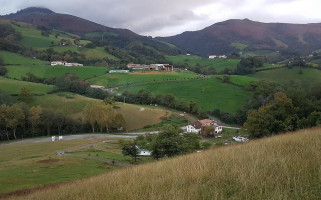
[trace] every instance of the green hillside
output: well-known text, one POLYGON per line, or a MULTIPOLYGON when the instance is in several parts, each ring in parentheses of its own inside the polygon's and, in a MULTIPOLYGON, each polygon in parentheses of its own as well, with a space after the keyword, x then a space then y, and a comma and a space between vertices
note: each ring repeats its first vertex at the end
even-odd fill
POLYGON ((1 77, 0 78, 0 90, 1 90, 9 94, 20 94, 20 91, 22 87, 26 87, 31 89, 32 93, 37 94, 45 94, 53 90, 54 90, 55 86, 29 82, 13 80, 12 79, 8 79, 1 77))
POLYGON ((25 76, 29 71, 38 77, 43 78, 47 78, 51 76, 61 76, 67 73, 71 73, 75 74, 79 77, 85 79, 91 78, 97 76, 102 75, 106 72, 106 68, 102 67, 87 66, 75 67, 58 66, 42 65, 9 65, 11 66, 6 66, 6 67, 8 71, 7 76, 11 78, 19 79, 20 81, 21 77, 21 76, 25 76))
POLYGON ((259 72, 249 76, 257 79, 278 82, 282 84, 289 84, 291 85, 296 84, 300 84, 300 85, 305 87, 310 86, 315 83, 321 83, 321 71, 317 69, 305 68, 307 69, 301 69, 301 73, 299 68, 291 68, 293 69, 286 68, 283 68, 279 69, 271 70, 259 72))
POLYGON ((240 87, 229 84, 222 83, 219 79, 218 81, 214 76, 210 78, 206 78, 202 80, 189 81, 167 82, 151 84, 147 84, 129 87, 124 87, 119 90, 119 92, 123 92, 127 90, 134 92, 138 92, 139 90, 144 89, 150 91, 153 95, 164 94, 171 94, 178 98, 187 101, 196 100, 199 106, 202 110, 211 111, 215 109, 219 109, 225 112, 233 113, 244 103, 246 99, 250 97, 251 93, 240 88, 240 87))
POLYGON ((171 80, 184 80, 193 79, 197 77, 198 77, 198 75, 192 72, 180 70, 174 73, 151 72, 140 72, 125 74, 107 74, 93 78, 88 80, 90 83, 95 84, 101 85, 107 87, 113 87, 122 85, 133 84, 143 83, 150 82, 165 82, 171 80))
POLYGON ((4 65, 45 65, 46 63, 45 61, 37 60, 39 59, 34 59, 27 57, 25 57, 19 54, 6 51, 0 51, 0 55, 2 58, 4 62, 4 65))
POLYGON ((321 159, 321 128, 315 128, 249 142, 244 144, 226 146, 188 155, 163 160, 156 162, 114 171, 98 176, 77 181, 70 184, 63 184, 59 186, 40 189, 30 194, 11 198, 28 200, 35 199, 85 199, 89 200, 112 199, 128 199, 135 200, 148 199, 152 200, 161 199, 173 199, 177 200, 194 199, 251 199, 255 200, 262 199, 321 199, 320 173, 321 159))
POLYGON ((204 58, 197 56, 192 56, 194 55, 189 56, 185 55, 180 55, 178 56, 166 56, 166 60, 173 62, 175 64, 182 64, 187 63, 189 67, 190 66, 197 66, 197 65, 208 68, 215 68, 218 72, 222 71, 227 68, 231 69, 235 69, 240 60, 236 59, 212 59, 204 58))

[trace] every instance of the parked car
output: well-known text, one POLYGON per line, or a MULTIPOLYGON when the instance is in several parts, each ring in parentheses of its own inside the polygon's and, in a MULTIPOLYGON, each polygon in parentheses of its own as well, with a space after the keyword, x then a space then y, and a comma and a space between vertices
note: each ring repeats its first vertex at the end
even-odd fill
POLYGON ((233 136, 233 140, 237 142, 246 142, 249 140, 247 138, 239 136, 235 136, 234 138, 233 136))

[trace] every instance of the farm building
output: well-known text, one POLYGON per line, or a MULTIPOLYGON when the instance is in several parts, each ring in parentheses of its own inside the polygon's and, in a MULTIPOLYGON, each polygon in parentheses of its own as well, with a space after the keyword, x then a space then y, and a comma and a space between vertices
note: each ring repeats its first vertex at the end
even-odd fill
POLYGON ((173 66, 169 64, 152 64, 148 65, 142 64, 129 64, 126 66, 130 69, 135 70, 144 70, 157 71, 161 71, 172 72, 173 70, 173 66))
POLYGON ((225 55, 209 55, 209 59, 221 58, 225 59, 228 57, 225 55))
POLYGON ((217 122, 213 120, 207 119, 202 119, 204 120, 199 120, 195 122, 194 123, 187 126, 186 128, 186 132, 193 133, 198 133, 200 132, 202 127, 207 126, 213 126, 215 129, 215 133, 220 133, 222 130, 222 126, 219 126, 217 122))
POLYGON ((52 61, 51 64, 51 66, 83 66, 83 64, 77 63, 69 63, 66 61, 52 61))
POLYGON ((90 85, 91 88, 98 89, 104 89, 104 86, 96 85, 90 85))
POLYGON ((110 70, 109 73, 129 73, 129 70, 110 70))

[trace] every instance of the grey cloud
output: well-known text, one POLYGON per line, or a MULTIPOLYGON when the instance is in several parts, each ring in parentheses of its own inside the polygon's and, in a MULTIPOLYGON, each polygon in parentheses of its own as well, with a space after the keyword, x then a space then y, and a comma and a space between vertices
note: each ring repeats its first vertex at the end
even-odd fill
MULTIPOLYGON (((205 25, 209 25, 219 21, 226 20, 232 18, 249 18, 253 20, 265 21, 284 21, 288 20, 301 22, 306 21, 308 17, 296 16, 290 14, 286 17, 281 13, 277 15, 272 15, 268 12, 267 8, 271 9, 271 5, 282 3, 290 4, 294 2, 303 2, 300 0, 259 0, 254 2, 253 0, 168 0, 162 0, 158 1, 152 0, 89 0, 53 0, 49 1, 39 0, 0 0, 1 9, 0 14, 8 14, 27 7, 34 6, 41 6, 49 8, 56 12, 70 14, 90 20, 107 26, 121 28, 127 28, 140 34, 149 34, 153 36, 177 34, 183 31, 199 29, 204 28, 205 25), (213 4, 220 6, 216 13, 206 13, 201 16, 195 14, 195 10, 199 8, 208 8, 213 4), (281 20, 279 16, 283 16, 281 20)), ((313 20, 318 20, 316 16, 313 20)), ((313 1, 318 3, 318 0, 313 1)), ((321 19, 321 14, 318 19, 321 19)))

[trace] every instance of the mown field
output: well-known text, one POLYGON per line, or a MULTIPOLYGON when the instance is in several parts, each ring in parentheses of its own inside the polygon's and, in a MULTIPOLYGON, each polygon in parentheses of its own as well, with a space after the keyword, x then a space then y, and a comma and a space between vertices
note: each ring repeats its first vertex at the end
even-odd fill
MULTIPOLYGON (((117 111, 122 114, 126 122, 125 128, 129 131, 144 128, 142 127, 154 125, 162 122, 161 117, 169 116, 173 114, 178 116, 178 112, 168 110, 163 108, 148 106, 118 103, 114 105, 118 107, 117 111), (138 110, 142 107, 146 109, 143 112, 138 110)), ((81 118, 83 109, 88 105, 93 104, 99 104, 103 102, 100 100, 85 97, 80 95, 69 93, 58 93, 54 94, 50 94, 42 96, 36 97, 34 101, 29 106, 38 105, 45 108, 49 108, 62 111, 77 118, 81 118)))
POLYGON ((22 55, 6 51, 0 51, 0 55, 2 58, 4 62, 4 65, 45 65, 46 63, 45 61, 37 60, 39 59, 34 59, 27 57, 22 56, 22 55))
POLYGON ((75 52, 86 55, 86 58, 89 59, 99 59, 106 58, 113 60, 119 60, 119 59, 112 55, 105 52, 103 47, 97 47, 93 49, 83 47, 73 46, 56 46, 52 48, 58 52, 64 52, 69 50, 73 52, 75 52))
POLYGON ((20 81, 9 79, 5 79, 7 78, 0 77, 0 90, 5 92, 8 94, 20 94, 21 88, 24 87, 31 89, 32 93, 35 94, 45 94, 53 90, 54 90, 55 86, 29 82, 20 81))
MULTIPOLYGON (((141 85, 129 87, 124 87, 120 88, 119 92, 123 92, 127 90, 137 93, 139 90, 144 89, 150 91, 153 95, 164 94, 171 94, 178 98, 187 101, 196 100, 199 106, 202 110, 211 111, 215 109, 219 109, 226 112, 233 113, 244 103, 246 99, 250 97, 251 93, 237 86, 231 84, 223 83, 219 80, 217 80, 214 75, 213 77, 201 80, 189 81, 167 82, 141 85)), ((245 81, 251 80, 245 77, 245 81)), ((239 80, 240 84, 244 84, 239 80)), ((242 79, 240 76, 239 79, 242 79)))
POLYGON ((77 181, 67 185, 62 185, 58 187, 40 190, 30 194, 9 199, 85 199, 89 200, 108 199, 149 199, 153 200, 160 199, 264 199, 321 199, 321 176, 320 172, 321 162, 321 128, 315 128, 249 142, 244 144, 226 146, 188 155, 163 160, 134 167, 113 171, 99 176, 77 181))
POLYGON ((317 69, 311 69, 309 68, 303 69, 302 68, 300 73, 300 68, 291 68, 293 69, 286 68, 283 68, 279 69, 271 70, 259 72, 248 76, 261 80, 265 80, 272 81, 294 86, 295 85, 300 85, 304 87, 312 86, 313 84, 321 82, 321 71, 317 69))
POLYGON ((189 56, 185 55, 180 55, 178 56, 166 56, 166 60, 173 62, 173 63, 175 67, 175 63, 178 64, 182 64, 187 63, 189 67, 190 66, 195 66, 199 65, 203 67, 210 68, 215 68, 218 72, 222 71, 227 68, 232 69, 236 69, 237 65, 238 64, 240 60, 236 59, 212 59, 204 58, 197 56, 192 56, 194 55, 189 56))
POLYGON ((15 78, 16 79, 21 80, 21 77, 26 75, 29 71, 38 77, 43 78, 47 78, 52 76, 56 76, 54 77, 65 75, 66 73, 70 73, 75 74, 79 77, 85 79, 91 78, 94 77, 105 74, 106 70, 106 68, 102 67, 86 66, 74 67, 58 66, 42 65, 9 65, 11 66, 6 66, 6 67, 8 71, 7 76, 11 78, 15 78))
MULTIPOLYGON (((0 194, 11 192, 23 189, 28 189, 53 183, 70 181, 86 177, 98 175, 112 170, 121 168, 120 166, 108 164, 102 162, 94 159, 89 159, 85 157, 69 156, 57 156, 56 152, 65 151, 79 153, 88 150, 88 146, 96 146, 103 141, 107 141, 99 145, 101 153, 109 154, 109 156, 97 156, 101 158, 110 158, 116 161, 127 161, 131 158, 121 154, 121 147, 118 142, 119 138, 104 138, 102 139, 87 139, 63 141, 22 144, 0 145, 0 149, 1 153, 0 158, 0 194)), ((90 155, 97 157, 96 153, 90 155)), ((88 156, 87 152, 84 156, 88 156)))
POLYGON ((107 74, 93 78, 88 80, 90 83, 95 84, 101 85, 107 87, 113 87, 123 85, 142 83, 153 82, 160 82, 165 81, 163 82, 174 80, 187 80, 196 78, 198 75, 194 73, 189 71, 180 70, 178 71, 173 73, 159 72, 138 72, 126 74, 107 74))
MULTIPOLYGON (((238 75, 230 75, 228 76, 229 78, 231 83, 241 86, 245 88, 249 88, 250 83, 256 81, 258 81, 258 79, 251 77, 244 76, 238 75)), ((214 76, 212 77, 217 77, 221 78, 224 76, 220 75, 216 75, 218 76, 214 76)))
POLYGON ((246 52, 240 56, 245 57, 247 57, 252 56, 250 57, 257 56, 263 56, 267 58, 268 60, 272 59, 276 59, 276 58, 280 57, 281 54, 279 52, 266 50, 255 50, 257 51, 252 51, 246 52))

